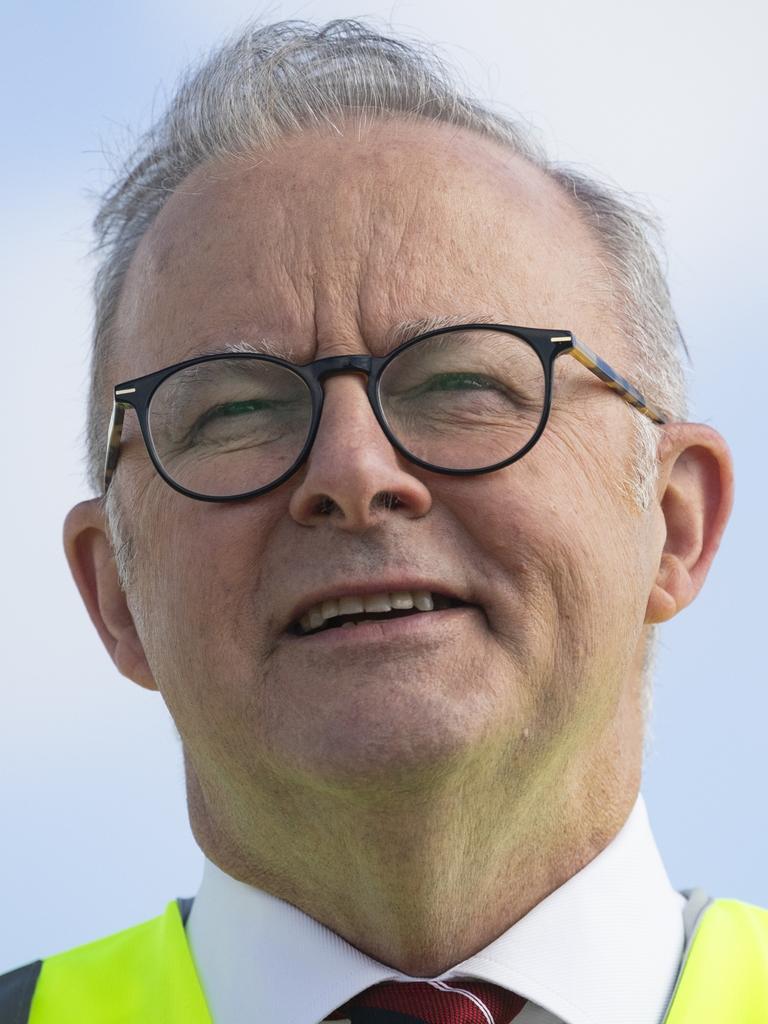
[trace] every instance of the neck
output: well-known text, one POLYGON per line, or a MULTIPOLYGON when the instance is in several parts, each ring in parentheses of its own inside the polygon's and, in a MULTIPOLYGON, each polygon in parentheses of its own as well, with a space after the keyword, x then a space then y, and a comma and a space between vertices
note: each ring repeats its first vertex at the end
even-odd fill
POLYGON ((190 816, 195 837, 209 858, 228 874, 295 905, 371 957, 415 977, 434 977, 485 947, 592 860, 612 840, 627 819, 640 788, 639 753, 623 776, 617 776, 617 765, 629 764, 610 743, 605 750, 591 751, 589 763, 578 763, 571 751, 546 763, 525 753, 526 770, 509 755, 431 779, 431 785, 349 790, 296 790, 276 783, 240 800, 223 800, 215 785, 207 784, 186 763, 190 816), (249 806, 248 815, 232 812, 234 806, 249 806))

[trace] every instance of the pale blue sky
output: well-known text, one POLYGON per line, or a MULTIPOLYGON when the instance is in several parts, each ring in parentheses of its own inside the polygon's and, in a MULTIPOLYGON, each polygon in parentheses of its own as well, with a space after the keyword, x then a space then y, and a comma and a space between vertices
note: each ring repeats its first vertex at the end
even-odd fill
POLYGON ((477 91, 532 121, 556 157, 593 169, 652 201, 666 223, 671 285, 681 323, 693 354, 693 414, 723 431, 732 446, 738 471, 735 514, 706 588, 696 604, 665 629, 658 664, 652 746, 643 787, 659 845, 674 884, 768 905, 765 731, 768 714, 768 674, 764 662, 766 547, 765 381, 766 377, 765 201, 766 9, 761 0, 628 4, 595 0, 538 4, 477 0, 468 8, 431 0, 358 6, 346 1, 254 6, 239 2, 25 3, 15 0, 5 10, 2 50, 2 306, 6 385, 0 425, 8 484, 0 514, 5 545, 2 620, 5 661, 0 739, 0 813, 5 835, 0 854, 0 970, 110 932, 157 913, 170 898, 195 892, 202 862, 186 822, 178 742, 158 697, 134 687, 115 672, 82 608, 61 552, 60 527, 67 508, 85 494, 81 449, 89 326, 89 223, 94 207, 86 192, 104 187, 115 152, 161 108, 181 67, 247 18, 366 16, 439 43, 477 91))

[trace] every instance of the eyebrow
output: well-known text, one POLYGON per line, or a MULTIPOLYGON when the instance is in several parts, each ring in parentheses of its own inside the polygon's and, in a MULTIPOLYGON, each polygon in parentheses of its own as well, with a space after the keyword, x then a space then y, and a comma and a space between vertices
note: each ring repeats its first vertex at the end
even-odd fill
POLYGON ((266 337, 259 337, 252 341, 242 339, 213 346, 206 345, 195 350, 188 358, 234 354, 259 354, 268 355, 290 361, 294 361, 294 350, 289 346, 279 345, 266 337))
POLYGON ((486 313, 470 313, 426 317, 402 321, 395 325, 387 331, 384 337, 387 348, 395 347, 413 337, 435 330, 470 323, 498 323, 507 321, 499 320, 498 315, 490 315, 486 313))

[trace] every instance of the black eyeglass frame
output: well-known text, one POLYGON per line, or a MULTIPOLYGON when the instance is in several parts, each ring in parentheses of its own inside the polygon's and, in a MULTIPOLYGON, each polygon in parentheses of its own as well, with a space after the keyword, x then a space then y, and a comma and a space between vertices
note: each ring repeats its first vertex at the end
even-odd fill
POLYGON ((322 382, 329 376, 349 372, 364 373, 367 377, 367 395, 376 419, 390 443, 409 461, 435 473, 456 476, 478 475, 498 471, 523 457, 539 440, 547 424, 551 409, 554 361, 565 353, 574 357, 628 403, 657 424, 668 423, 668 418, 646 400, 636 388, 569 331, 486 323, 465 323, 431 330, 407 340, 382 357, 363 355, 348 355, 328 357, 300 365, 267 354, 234 352, 205 355, 180 362, 140 377, 115 385, 113 408, 109 426, 104 475, 104 493, 108 489, 118 461, 125 412, 132 407, 136 413, 146 449, 156 470, 166 483, 178 492, 196 500, 220 502, 250 499, 277 488, 297 471, 309 456, 319 426, 325 394, 322 382), (433 336, 472 329, 492 330, 512 334, 526 342, 537 353, 545 374, 545 391, 541 417, 535 432, 523 448, 505 460, 479 469, 449 469, 428 463, 407 450, 389 428, 379 397, 379 380, 388 364, 405 350, 433 336), (149 408, 152 397, 161 384, 174 373, 189 366, 217 360, 234 358, 255 359, 279 365, 297 374, 307 384, 312 400, 312 414, 305 444, 291 467, 269 484, 251 491, 231 496, 204 495, 190 490, 172 479, 162 466, 152 440, 149 424, 149 408))

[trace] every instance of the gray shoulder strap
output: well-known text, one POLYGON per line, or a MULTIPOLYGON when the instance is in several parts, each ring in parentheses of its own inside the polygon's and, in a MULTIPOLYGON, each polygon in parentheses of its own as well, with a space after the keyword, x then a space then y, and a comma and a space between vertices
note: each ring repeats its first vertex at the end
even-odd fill
POLYGON ((177 902, 182 920, 182 922, 185 927, 194 901, 194 897, 189 898, 177 898, 177 902))
POLYGON ((683 910, 684 936, 684 948, 674 986, 662 1020, 662 1024, 668 1020, 690 952, 694 936, 701 921, 704 912, 713 900, 701 887, 688 890, 682 890, 681 894, 686 897, 687 903, 683 910))
POLYGON ((27 1024, 32 1000, 42 965, 42 961, 38 960, 0 976, 0 1024, 27 1024))
POLYGON ((695 888, 691 890, 683 890, 681 894, 688 898, 683 913, 685 940, 685 955, 687 953, 700 918, 704 910, 713 900, 702 888, 695 888))

